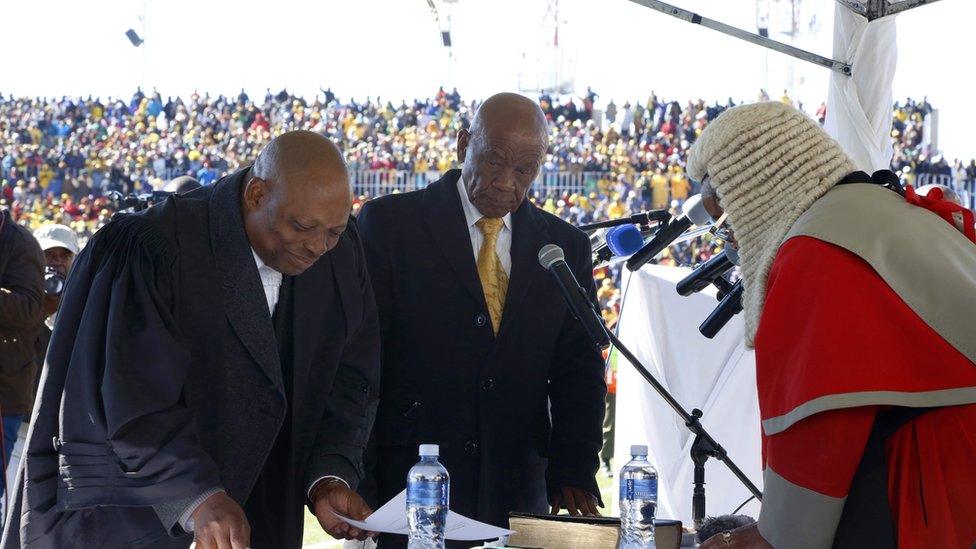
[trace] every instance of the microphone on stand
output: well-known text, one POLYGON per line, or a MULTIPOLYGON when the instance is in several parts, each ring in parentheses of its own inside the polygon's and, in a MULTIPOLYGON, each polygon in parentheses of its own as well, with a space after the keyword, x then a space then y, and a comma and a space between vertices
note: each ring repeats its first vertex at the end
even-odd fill
POLYGON ((731 286, 729 290, 719 303, 719 304, 699 327, 699 331, 707 338, 712 339, 731 319, 735 315, 742 311, 742 298, 743 292, 742 279, 731 286))
POLYGON ((576 227, 585 232, 589 232, 600 229, 631 224, 641 225, 645 226, 655 222, 665 224, 671 219, 671 214, 665 209, 640 212, 623 218, 599 222, 585 225, 581 225, 576 227))
POLYGON ((705 520, 705 463, 711 456, 724 462, 732 473, 758 500, 762 501, 762 493, 732 461, 725 450, 706 430, 699 420, 704 415, 698 408, 689 413, 612 332, 606 330, 592 303, 580 287, 565 261, 563 250, 556 245, 548 244, 541 249, 539 255, 540 264, 555 276, 559 287, 576 317, 582 324, 598 348, 604 349, 612 342, 614 346, 675 412, 695 437, 690 451, 694 464, 694 512, 696 523, 705 520))
POLYGON ((602 245, 594 248, 594 269, 601 263, 609 261, 615 257, 624 257, 629 256, 639 250, 644 244, 644 237, 654 232, 650 229, 641 229, 631 223, 611 228, 604 233, 602 245))
POLYGON ((686 296, 702 291, 712 283, 718 290, 716 297, 720 302, 699 327, 699 331, 707 338, 712 339, 731 319, 735 315, 742 311, 742 300, 743 288, 741 279, 734 283, 730 282, 724 274, 739 264, 739 257, 736 249, 730 246, 726 246, 723 251, 700 265, 676 285, 678 295, 686 296))
POLYGON ((636 271, 681 237, 683 233, 694 225, 703 226, 712 224, 711 215, 706 211, 700 194, 691 197, 684 202, 681 215, 671 220, 667 225, 663 226, 647 244, 627 261, 627 268, 631 271, 636 271))
POLYGON ((685 297, 703 290, 709 285, 714 283, 739 263, 737 251, 730 246, 726 246, 723 251, 701 264, 688 275, 676 284, 676 289, 678 294, 685 297))
POLYGON ((569 305, 572 313, 581 323, 595 345, 600 350, 606 349, 611 343, 602 320, 586 293, 581 287, 566 262, 563 250, 555 244, 547 244, 540 249, 538 257, 540 265, 552 274, 569 305))

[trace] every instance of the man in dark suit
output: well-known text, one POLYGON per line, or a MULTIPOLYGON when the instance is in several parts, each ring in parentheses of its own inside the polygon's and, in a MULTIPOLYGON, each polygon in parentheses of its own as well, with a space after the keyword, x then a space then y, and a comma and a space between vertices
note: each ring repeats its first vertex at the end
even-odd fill
POLYGON ((336 519, 331 511, 363 518, 370 510, 354 490, 363 472, 362 458, 376 406, 379 368, 378 320, 357 228, 349 216, 352 195, 345 165, 337 148, 319 134, 292 131, 267 144, 253 166, 145 211, 118 218, 99 231, 74 262, 52 338, 14 504, 1 546, 16 547, 187 547, 195 539, 199 548, 298 548, 302 544, 303 506, 309 505, 330 535, 361 539, 366 535, 336 519))
MULTIPOLYGON (((482 104, 469 131, 458 133, 458 158, 464 165, 421 191, 379 198, 367 203, 358 217, 381 323, 383 385, 375 432, 372 475, 379 504, 403 490, 408 469, 417 461, 418 443, 439 443, 442 461, 451 475, 451 509, 505 527, 509 511, 556 512, 563 507, 573 515, 595 513, 600 494, 595 479, 601 441, 605 388, 601 355, 570 312, 552 276, 538 265, 538 250, 551 242, 563 248, 575 275, 595 302, 590 245, 586 235, 524 199, 544 160, 548 144, 546 119, 537 103, 516 94, 498 94, 482 104)), ((381 537, 380 547, 403 546, 404 538, 381 537)))

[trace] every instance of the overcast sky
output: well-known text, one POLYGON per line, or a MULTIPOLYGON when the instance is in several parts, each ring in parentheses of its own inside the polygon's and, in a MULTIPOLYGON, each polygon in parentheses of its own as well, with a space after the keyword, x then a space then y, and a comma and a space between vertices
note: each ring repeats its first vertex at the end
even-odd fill
MULTIPOLYGON (((137 84, 159 88, 163 94, 186 94, 193 90, 236 94, 242 86, 253 95, 283 88, 309 95, 328 85, 341 97, 382 96, 393 100, 430 96, 440 84, 458 87, 467 97, 482 97, 501 90, 517 90, 537 80, 537 67, 558 63, 550 47, 555 17, 545 17, 550 0, 460 0, 450 8, 438 0, 443 21, 451 11, 452 50, 441 46, 440 29, 424 0, 278 0, 264 3, 224 0, 47 0, 7 1, 3 9, 5 31, 0 36, 4 60, 0 67, 0 92, 37 95, 130 95, 137 84), (147 40, 141 48, 133 48, 123 33, 132 27, 147 40), (145 5, 145 28, 139 19, 145 5)), ((762 86, 776 99, 786 87, 811 110, 826 97, 829 71, 672 18, 625 0, 560 0, 559 13, 563 75, 574 80, 579 94, 590 84, 607 101, 645 100, 652 89, 665 98, 755 99, 762 86)), ((895 98, 926 96, 940 111, 940 145, 949 156, 976 157, 976 140, 972 139, 972 25, 976 1, 944 0, 898 16, 899 67, 894 86, 895 98)), ((798 45, 830 56, 833 0, 801 0, 798 45)), ((757 28, 757 0, 671 0, 677 5, 749 30, 757 28)), ((790 3, 785 0, 759 0, 769 5, 771 37, 782 39, 790 3)))

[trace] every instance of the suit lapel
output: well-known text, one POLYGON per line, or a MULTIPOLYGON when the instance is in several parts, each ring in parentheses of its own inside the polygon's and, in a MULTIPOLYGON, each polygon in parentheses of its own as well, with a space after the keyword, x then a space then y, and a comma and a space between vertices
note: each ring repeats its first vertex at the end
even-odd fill
POLYGON ((210 228, 212 249, 220 279, 226 315, 235 332, 250 355, 280 391, 284 394, 283 384, 277 345, 264 291, 250 245, 245 232, 240 207, 240 193, 249 169, 245 169, 224 178, 217 182, 210 201, 210 228))
POLYGON ((462 208, 456 185, 461 174, 460 170, 451 170, 424 191, 423 201, 424 220, 433 239, 442 251, 448 263, 455 272, 463 285, 477 302, 486 309, 484 295, 478 275, 471 244, 470 234, 462 208))
POLYGON ((538 262, 538 253, 542 246, 549 243, 549 237, 534 205, 526 199, 512 217, 513 230, 511 252, 512 266, 509 286, 506 297, 499 334, 499 339, 504 336, 508 327, 513 321, 519 308, 535 278, 542 270, 538 262))

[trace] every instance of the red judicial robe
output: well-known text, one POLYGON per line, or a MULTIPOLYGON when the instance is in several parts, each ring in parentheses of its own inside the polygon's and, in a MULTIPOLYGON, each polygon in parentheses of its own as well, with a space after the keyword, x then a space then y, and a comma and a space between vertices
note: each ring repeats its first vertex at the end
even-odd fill
POLYGON ((766 485, 759 530, 774 547, 829 547, 876 415, 894 401, 912 405, 912 395, 925 395, 923 406, 946 404, 908 422, 886 440, 884 449, 888 465, 888 492, 899 548, 970 547, 976 540, 976 405, 970 404, 976 383, 976 365, 923 321, 864 259, 841 247, 807 235, 788 239, 780 249, 769 274, 766 299, 756 338, 757 378, 763 433, 766 485))

